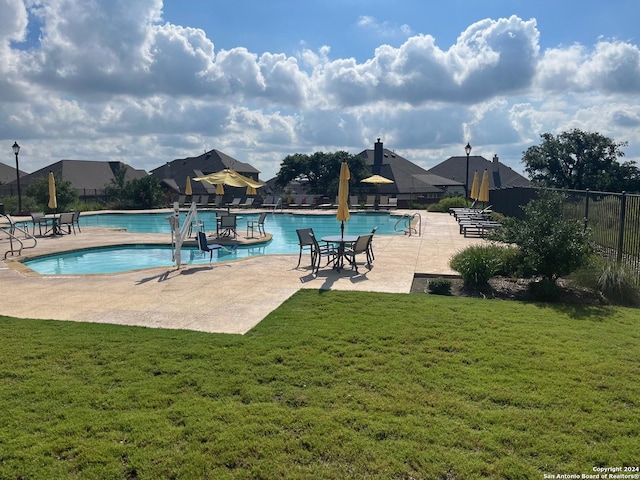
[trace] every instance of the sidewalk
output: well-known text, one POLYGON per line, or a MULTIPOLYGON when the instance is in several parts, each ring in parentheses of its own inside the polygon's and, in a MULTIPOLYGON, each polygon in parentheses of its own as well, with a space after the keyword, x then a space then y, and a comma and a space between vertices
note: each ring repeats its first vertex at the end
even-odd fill
MULTIPOLYGON (((450 257, 471 244, 483 243, 481 239, 464 238, 459 232, 455 219, 447 214, 422 212, 422 236, 375 235, 373 245, 376 260, 371 271, 362 266, 359 273, 348 269, 338 273, 330 268, 320 270, 317 276, 312 275, 307 252, 303 256, 300 268, 296 269, 298 255, 269 255, 228 262, 185 266, 180 269, 156 268, 110 275, 56 276, 39 276, 11 259, 0 263, 0 287, 3 293, 0 314, 14 317, 107 323, 158 328, 185 329, 207 332, 244 334, 300 288, 409 293, 415 273, 452 274, 448 264, 450 257)), ((86 227, 78 235, 38 239, 37 254, 48 253, 63 249, 127 243, 167 243, 166 235, 128 233, 112 229, 86 227)))

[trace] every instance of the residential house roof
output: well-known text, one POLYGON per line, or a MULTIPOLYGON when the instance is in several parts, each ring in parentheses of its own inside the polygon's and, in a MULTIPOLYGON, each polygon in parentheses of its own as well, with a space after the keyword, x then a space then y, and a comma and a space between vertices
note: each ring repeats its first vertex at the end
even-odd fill
MULTIPOLYGON (((150 173, 158 178, 171 190, 183 194, 185 190, 187 177, 193 178, 215 173, 228 168, 248 177, 259 180, 259 171, 249 164, 238 160, 220 151, 214 149, 197 156, 173 160, 160 167, 153 169, 150 173)), ((194 195, 215 194, 215 186, 204 182, 192 182, 192 190, 194 195)))
MULTIPOLYGON (((490 188, 514 187, 519 186, 530 186, 530 181, 505 164, 499 162, 497 155, 494 155, 493 160, 490 161, 481 156, 469 156, 469 176, 466 183, 470 188, 476 170, 481 176, 486 168, 489 172, 490 188)), ((464 156, 454 156, 435 166, 430 168, 428 172, 434 174, 460 182, 465 185, 466 162, 468 157, 464 156)))
MULTIPOLYGON (((439 193, 443 190, 430 181, 436 180, 436 176, 429 176, 429 172, 421 167, 390 150, 382 148, 382 163, 377 173, 384 177, 394 181, 394 184, 384 184, 376 186, 380 194, 388 194, 392 195, 403 194, 410 194, 439 193)), ((374 171, 375 153, 374 149, 367 149, 359 154, 374 171)), ((445 180, 439 179, 438 182, 445 180)))
MULTIPOLYGON (((15 166, 10 166, 0 162, 0 184, 6 184, 17 181, 16 170, 15 166)), ((19 173, 21 178, 28 174, 20 169, 19 173)))
POLYGON ((25 187, 34 181, 40 178, 45 177, 51 172, 65 181, 70 182, 72 187, 78 190, 83 190, 87 192, 99 190, 103 190, 111 181, 114 177, 114 170, 120 165, 125 165, 127 169, 125 176, 125 180, 129 180, 143 178, 148 175, 146 171, 136 169, 121 162, 112 162, 81 160, 72 160, 64 159, 47 166, 21 178, 21 182, 25 187))

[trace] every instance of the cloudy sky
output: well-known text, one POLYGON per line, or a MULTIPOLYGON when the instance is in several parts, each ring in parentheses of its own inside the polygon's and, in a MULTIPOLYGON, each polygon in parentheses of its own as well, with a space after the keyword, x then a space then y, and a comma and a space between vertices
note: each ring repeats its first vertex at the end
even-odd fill
POLYGON ((5 146, 0 161, 13 165, 12 143, 19 141, 21 169, 31 172, 61 159, 120 160, 148 171, 173 159, 198 155, 212 147, 257 167, 265 180, 275 175, 283 158, 289 154, 344 150, 357 155, 380 137, 386 146, 427 169, 452 155, 464 155, 464 145, 469 140, 475 153, 490 159, 493 155, 522 173, 521 152, 540 141, 540 134, 578 128, 630 143, 625 149, 628 160, 640 160, 640 42, 638 24, 640 5, 636 0, 451 0, 442 3, 417 0, 108 0, 0 0, 0 144, 5 146))

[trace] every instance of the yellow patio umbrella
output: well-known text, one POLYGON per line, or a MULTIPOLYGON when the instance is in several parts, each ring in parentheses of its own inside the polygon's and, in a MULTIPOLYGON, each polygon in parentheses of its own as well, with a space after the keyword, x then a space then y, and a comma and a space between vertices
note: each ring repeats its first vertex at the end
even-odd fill
POLYGON ((376 194, 374 202, 374 206, 376 210, 379 208, 379 199, 378 186, 382 184, 393 184, 394 181, 380 175, 376 174, 361 180, 361 184, 362 183, 376 184, 376 194))
POLYGON ((185 195, 189 196, 192 195, 192 189, 191 180, 190 176, 187 176, 186 181, 185 191, 185 195))
POLYGON ((248 195, 256 195, 257 193, 256 188, 252 186, 247 186, 246 193, 248 195))
POLYGON ((392 184, 395 182, 394 181, 377 174, 361 180, 361 183, 380 184, 392 184))
POLYGON ((341 223, 341 235, 344 236, 344 222, 350 219, 348 204, 349 188, 350 172, 346 162, 342 162, 340 171, 338 195, 338 208, 336 217, 341 223))
POLYGON ((48 184, 49 196, 48 207, 53 210, 57 210, 57 203, 56 186, 54 174, 50 170, 48 178, 48 184))
POLYGON ((474 174, 472 185, 470 192, 470 198, 474 200, 478 200, 479 190, 479 175, 477 169, 474 174))
POLYGON ((221 183, 220 183, 216 185, 216 195, 224 195, 225 191, 224 190, 224 185, 221 183))
POLYGON ((479 190, 478 198, 477 200, 484 203, 489 201, 489 176, 488 171, 489 170, 485 169, 483 175, 481 184, 479 190))
POLYGON ((264 186, 264 183, 244 176, 230 169, 224 169, 224 170, 208 175, 201 177, 194 178, 194 180, 199 181, 206 182, 211 184, 220 185, 220 184, 229 186, 240 187, 246 187, 251 186, 256 189, 264 186))

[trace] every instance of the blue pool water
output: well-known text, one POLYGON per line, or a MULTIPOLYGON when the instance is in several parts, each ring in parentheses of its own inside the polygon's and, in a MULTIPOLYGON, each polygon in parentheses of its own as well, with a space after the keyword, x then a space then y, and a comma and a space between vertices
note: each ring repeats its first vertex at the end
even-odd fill
MULTIPOLYGON (((25 261, 25 265, 40 274, 102 274, 147 268, 173 265, 171 250, 170 246, 152 245, 119 246, 92 248, 40 257, 25 261)), ((340 234, 340 225, 334 214, 328 215, 282 214, 277 213, 268 215, 265 221, 265 229, 274 236, 269 242, 250 246, 240 246, 234 251, 227 249, 216 250, 213 255, 213 261, 223 261, 244 258, 255 255, 299 253, 296 229, 312 227, 318 238, 328 235, 340 234)), ((166 233, 168 244, 170 240, 169 213, 158 213, 131 214, 125 213, 80 216, 80 226, 94 226, 123 228, 130 232, 145 233, 166 233)), ((403 224, 395 227, 401 217, 387 213, 352 213, 349 221, 345 222, 345 234, 356 235, 369 233, 374 227, 378 227, 376 234, 398 234, 397 228, 403 228, 403 224)), ((181 252, 182 264, 209 264, 209 254, 203 254, 194 247, 184 247, 181 252)), ((205 231, 214 232, 216 223, 215 213, 211 211, 198 212, 198 220, 204 223, 205 231)), ((238 219, 238 235, 245 235, 247 221, 257 220, 258 214, 243 214, 238 219)))

